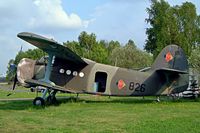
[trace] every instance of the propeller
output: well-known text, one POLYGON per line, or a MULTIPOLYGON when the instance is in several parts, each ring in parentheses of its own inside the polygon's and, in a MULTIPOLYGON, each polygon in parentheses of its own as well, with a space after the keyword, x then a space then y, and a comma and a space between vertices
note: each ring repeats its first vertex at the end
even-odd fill
MULTIPOLYGON (((10 63, 10 68, 9 68, 11 73, 15 73, 13 87, 12 88, 13 92, 15 88, 18 81, 17 76, 17 65, 12 63, 11 65, 10 63)), ((20 54, 22 51, 22 44, 19 52, 20 54)), ((8 96, 13 95, 11 94, 13 93, 9 93, 9 94, 6 95, 8 96)))
POLYGON ((18 81, 17 78, 17 74, 15 74, 14 81, 12 89, 13 91, 15 89, 17 81, 18 81))
MULTIPOLYGON (((17 68, 15 64, 11 64, 10 67, 10 71, 14 73, 15 73, 13 86, 12 87, 13 92, 15 88, 18 81, 17 79, 17 75, 16 70, 17 68)), ((6 95, 8 96, 13 95, 11 94, 13 93, 9 93, 9 94, 6 95)))
MULTIPOLYGON (((16 87, 17 82, 18 82, 17 78, 17 74, 15 74, 14 81, 12 88, 13 92, 16 87)), ((9 96, 13 94, 14 93, 8 93, 7 96, 9 96)))

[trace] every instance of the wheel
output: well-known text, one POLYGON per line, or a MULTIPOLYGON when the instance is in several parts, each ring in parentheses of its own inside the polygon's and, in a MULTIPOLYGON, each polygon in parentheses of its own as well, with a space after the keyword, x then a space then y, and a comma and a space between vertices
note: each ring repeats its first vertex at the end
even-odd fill
POLYGON ((194 99, 198 99, 198 94, 194 94, 193 98, 194 96, 194 99))
POLYGON ((156 102, 160 102, 160 97, 157 97, 156 102))
POLYGON ((33 101, 33 105, 38 106, 44 106, 45 104, 45 103, 44 99, 40 97, 36 97, 33 101))
POLYGON ((55 96, 52 96, 50 94, 47 98, 47 103, 50 104, 56 104, 57 102, 57 100, 55 96))

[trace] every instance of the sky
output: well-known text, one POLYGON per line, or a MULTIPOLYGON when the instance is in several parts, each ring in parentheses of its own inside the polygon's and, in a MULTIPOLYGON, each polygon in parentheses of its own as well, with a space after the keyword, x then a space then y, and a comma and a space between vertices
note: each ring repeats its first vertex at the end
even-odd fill
MULTIPOLYGON (((98 40, 114 40, 118 41, 123 44, 124 44, 130 39, 134 40, 137 46, 141 49, 143 49, 145 43, 146 37, 145 30, 148 26, 144 20, 149 16, 146 12, 146 8, 150 6, 149 0, 0 0, 0 69, 0 76, 5 75, 7 69, 7 65, 9 60, 14 58, 19 51, 22 45, 24 51, 25 49, 36 48, 16 37, 19 32, 31 32, 51 38, 61 43, 63 42, 75 40, 76 41, 81 31, 85 31, 89 33, 95 33, 98 40)), ((197 9, 197 13, 200 14, 200 0, 166 0, 171 5, 180 5, 184 2, 188 1, 194 3, 197 9)))

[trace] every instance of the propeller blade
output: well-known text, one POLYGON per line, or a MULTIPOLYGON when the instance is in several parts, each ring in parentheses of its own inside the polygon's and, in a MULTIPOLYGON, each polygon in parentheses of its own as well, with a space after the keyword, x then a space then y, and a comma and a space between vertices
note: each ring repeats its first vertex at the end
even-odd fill
MULTIPOLYGON (((13 91, 15 89, 17 81, 18 81, 17 78, 17 73, 14 78, 14 81, 12 89, 13 91)), ((7 94, 7 96, 9 96, 13 94, 14 93, 11 93, 7 94)))
POLYGON ((11 94, 13 93, 9 93, 9 94, 6 95, 8 96, 13 95, 11 94))
POLYGON ((17 78, 17 74, 16 74, 14 79, 13 88, 12 89, 14 90, 16 86, 17 80, 18 82, 17 78))

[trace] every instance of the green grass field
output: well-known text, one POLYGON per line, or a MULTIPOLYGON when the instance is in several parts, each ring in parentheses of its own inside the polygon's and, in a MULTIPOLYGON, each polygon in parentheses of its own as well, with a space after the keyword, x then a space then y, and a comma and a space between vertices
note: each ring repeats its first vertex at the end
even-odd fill
MULTIPOLYGON (((85 133, 90 132, 117 132, 124 133, 128 132, 139 133, 184 133, 193 132, 195 133, 200 132, 200 102, 192 100, 183 100, 175 101, 167 100, 165 97, 162 102, 158 103, 155 102, 152 97, 148 97, 144 99, 137 97, 138 98, 116 97, 110 97, 112 98, 105 97, 86 95, 80 95, 79 100, 69 99, 65 99, 59 100, 59 104, 55 106, 37 107, 33 107, 32 101, 0 101, 0 133, 10 132, 21 133, 34 132, 32 133, 45 132, 53 132, 51 133, 60 132, 75 132, 79 133, 81 132, 85 133)), ((35 93, 25 92, 17 92, 10 98, 19 97, 30 97, 34 99, 35 93)), ((0 90, 0 98, 6 98, 5 94, 9 92, 0 90)), ((69 97, 69 94, 65 95, 69 97)))

